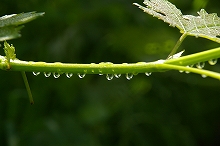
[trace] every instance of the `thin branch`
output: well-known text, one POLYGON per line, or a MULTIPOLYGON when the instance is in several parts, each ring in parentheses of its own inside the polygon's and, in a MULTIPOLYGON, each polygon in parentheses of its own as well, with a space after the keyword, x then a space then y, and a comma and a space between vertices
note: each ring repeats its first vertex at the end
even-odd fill
POLYGON ((24 71, 21 72, 23 78, 26 89, 27 90, 30 102, 31 106, 32 104, 33 106, 34 102, 31 91, 27 78, 27 77, 24 71))
POLYGON ((175 54, 182 43, 186 37, 187 35, 187 33, 183 33, 179 39, 170 53, 167 58, 167 59, 171 57, 175 54))

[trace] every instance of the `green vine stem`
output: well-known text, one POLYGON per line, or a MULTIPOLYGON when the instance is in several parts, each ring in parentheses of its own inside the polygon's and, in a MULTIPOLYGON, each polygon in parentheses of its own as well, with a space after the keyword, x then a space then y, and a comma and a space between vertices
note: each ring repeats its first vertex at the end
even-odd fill
POLYGON ((220 80, 220 74, 218 73, 190 67, 187 66, 202 62, 208 61, 212 59, 220 58, 220 47, 217 48, 194 54, 181 57, 175 59, 165 60, 161 60, 145 63, 147 62, 130 63, 114 64, 110 62, 102 62, 97 64, 93 63, 89 64, 74 64, 57 62, 53 63, 39 62, 28 61, 24 61, 17 59, 11 59, 9 66, 7 60, 5 56, 0 56, 0 69, 7 70, 15 71, 38 72, 49 72, 61 74, 64 73, 70 73, 77 74, 75 73, 84 74, 125 74, 130 73, 135 74, 142 73, 157 72, 161 72, 172 69, 173 70, 178 70, 191 72, 212 77, 220 80))
POLYGON ((219 79, 220 81, 220 74, 212 71, 201 69, 199 69, 191 67, 180 66, 168 64, 164 64, 160 66, 159 64, 158 66, 165 69, 172 69, 182 71, 190 72, 200 74, 204 77, 208 77, 207 76, 217 79, 219 79))
POLYGON ((180 46, 184 40, 188 35, 187 33, 183 33, 177 42, 172 50, 168 56, 168 58, 169 58, 175 54, 180 46))
POLYGON ((34 103, 33 96, 32 95, 30 87, 28 81, 26 74, 23 70, 21 73, 23 78, 26 89, 29 97, 30 103, 32 106, 34 103))

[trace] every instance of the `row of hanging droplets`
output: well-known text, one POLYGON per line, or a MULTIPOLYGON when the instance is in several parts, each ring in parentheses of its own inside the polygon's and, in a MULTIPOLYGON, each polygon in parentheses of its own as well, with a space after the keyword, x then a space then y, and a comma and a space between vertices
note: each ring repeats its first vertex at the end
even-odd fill
MULTIPOLYGON (((48 78, 49 77, 52 75, 54 78, 58 78, 62 75, 60 73, 54 72, 53 73, 49 72, 43 72, 44 76, 48 78)), ((115 77, 116 78, 120 78, 121 76, 121 74, 106 74, 106 78, 107 80, 111 80, 115 77)), ((131 73, 126 73, 125 75, 126 79, 131 80, 135 74, 131 73)), ((67 78, 71 78, 73 75, 73 73, 65 73, 65 74, 67 78)), ((86 74, 86 73, 81 74, 79 73, 77 74, 79 78, 84 78, 86 74)), ((40 72, 33 72, 33 75, 37 76, 40 75, 40 72)), ((150 74, 152 73, 147 73, 146 71, 145 75, 148 76, 152 75, 150 74)), ((98 75, 102 75, 104 74, 100 74, 98 75)))

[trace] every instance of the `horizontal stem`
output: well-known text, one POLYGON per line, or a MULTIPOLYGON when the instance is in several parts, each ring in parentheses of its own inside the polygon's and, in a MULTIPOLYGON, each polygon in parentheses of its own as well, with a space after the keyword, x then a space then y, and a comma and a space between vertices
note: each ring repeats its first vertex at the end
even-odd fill
POLYGON ((172 69, 179 70, 183 70, 205 75, 219 79, 220 74, 213 72, 200 69, 186 67, 186 66, 201 62, 207 61, 213 59, 220 58, 220 47, 217 48, 194 54, 181 57, 175 59, 165 60, 161 60, 145 63, 147 62, 130 63, 114 64, 110 62, 102 62, 97 64, 93 63, 89 64, 74 64, 57 62, 53 63, 27 61, 17 60, 19 59, 10 60, 10 65, 7 60, 4 56, 0 56, 0 69, 7 70, 15 71, 38 72, 55 72, 60 74, 65 73, 71 73, 94 74, 119 74, 134 73, 132 74, 151 72, 160 72, 172 69))
POLYGON ((142 73, 150 71, 158 71, 158 70, 155 66, 156 62, 147 63, 143 62, 127 64, 128 63, 118 64, 114 64, 109 62, 105 62, 97 64, 93 63, 89 64, 77 64, 63 63, 57 62, 53 63, 37 62, 31 62, 16 60, 14 60, 10 62, 11 70, 14 71, 22 71, 22 70, 34 72, 50 72, 65 73, 69 72, 70 73, 77 73, 96 74, 101 74, 116 73, 120 74, 129 73, 142 73))

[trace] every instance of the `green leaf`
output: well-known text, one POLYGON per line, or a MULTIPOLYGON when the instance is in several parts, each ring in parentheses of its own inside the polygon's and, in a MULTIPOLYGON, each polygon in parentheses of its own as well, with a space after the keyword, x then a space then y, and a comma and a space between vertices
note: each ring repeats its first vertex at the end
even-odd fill
POLYGON ((1 28, 0 26, 0 41, 3 41, 13 39, 21 36, 20 33, 20 28, 21 30, 22 26, 17 27, 11 26, 7 26, 9 27, 3 27, 1 28))
POLYGON ((175 5, 166 0, 145 0, 144 3, 147 7, 144 7, 136 3, 133 4, 137 6, 145 12, 164 21, 165 22, 170 24, 170 26, 176 27, 181 30, 180 31, 181 33, 185 33, 192 36, 201 37, 220 43, 220 38, 217 36, 220 36, 220 19, 217 15, 216 13, 209 14, 203 9, 202 9, 198 12, 199 16, 187 15, 183 15, 181 11, 177 9, 175 5))
POLYGON ((40 16, 43 16, 44 14, 44 13, 29 12, 25 13, 15 14, 7 15, 0 17, 0 27, 3 27, 11 25, 20 25, 26 23, 35 19, 40 16))
POLYGON ((12 60, 16 59, 15 48, 12 44, 11 47, 5 40, 4 45, 4 51, 6 55, 7 61, 8 59, 8 64, 12 58, 12 60))
POLYGON ((29 12, 27 13, 15 14, 7 15, 0 17, 0 41, 2 41, 16 38, 21 36, 20 34, 20 30, 22 27, 23 26, 18 26, 33 20, 39 17, 40 16, 44 15, 44 13, 29 12))

